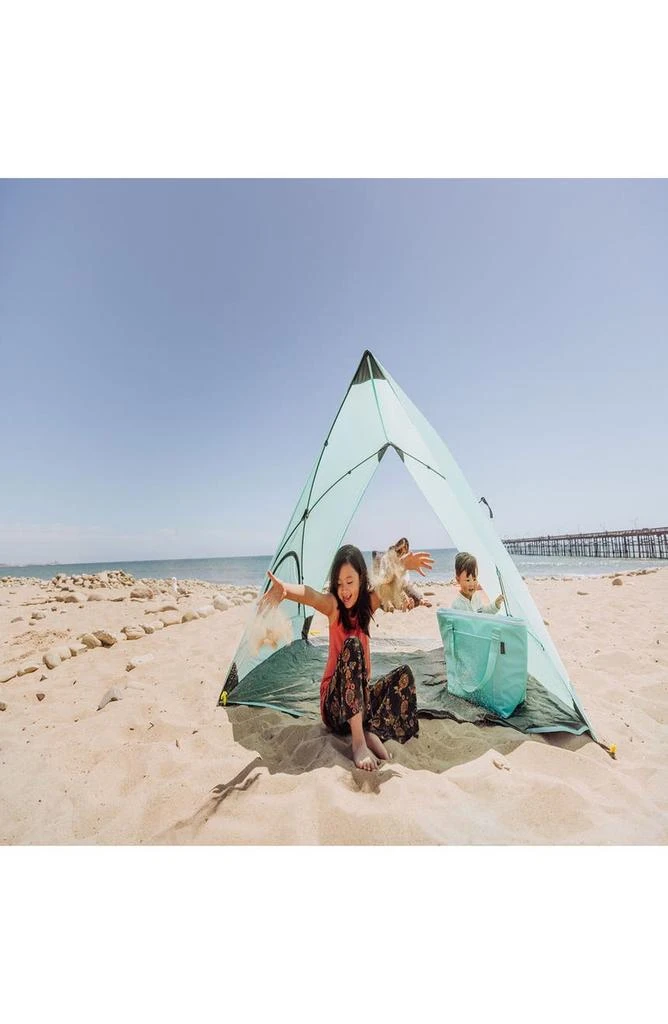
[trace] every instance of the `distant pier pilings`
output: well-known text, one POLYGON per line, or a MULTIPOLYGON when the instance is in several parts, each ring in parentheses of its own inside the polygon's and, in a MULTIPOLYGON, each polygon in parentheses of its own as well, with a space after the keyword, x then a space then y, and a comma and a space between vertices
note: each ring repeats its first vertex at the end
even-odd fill
POLYGON ((509 553, 520 555, 535 555, 589 557, 668 559, 668 527, 665 527, 552 536, 551 535, 528 538, 505 539, 503 542, 509 553))

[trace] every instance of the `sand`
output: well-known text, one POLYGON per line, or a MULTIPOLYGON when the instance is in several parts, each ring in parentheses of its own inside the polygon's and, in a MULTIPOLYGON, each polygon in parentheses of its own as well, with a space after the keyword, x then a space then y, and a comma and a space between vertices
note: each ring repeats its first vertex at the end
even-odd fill
MULTIPOLYGON (((122 581, 101 590, 77 582, 68 592, 52 582, 8 581, 0 584, 0 802, 0 844, 542 844, 609 845, 666 844, 668 832, 668 569, 623 575, 619 586, 609 577, 527 581, 572 678, 582 704, 600 737, 618 749, 615 760, 586 736, 527 737, 513 729, 421 720, 420 736, 404 746, 389 742, 394 761, 373 775, 352 767, 348 742, 328 735, 320 723, 303 722, 269 710, 215 706, 231 659, 253 608, 253 588, 232 588, 188 581, 176 597, 169 582, 148 581, 155 597, 131 598, 132 582, 122 581), (49 670, 43 663, 45 652, 103 628, 120 638, 113 646, 86 650, 49 670), (158 610, 171 602, 181 615, 208 606, 208 614, 129 641, 121 627, 156 621, 158 610), (221 593, 234 603, 225 611, 211 608, 212 599, 221 593), (127 672, 129 660, 146 655, 154 658, 127 672), (37 669, 22 676, 13 673, 32 664, 37 669), (97 709, 109 691, 118 698, 97 709), (79 602, 56 600, 76 592, 79 602)), ((390 614, 379 613, 372 635, 438 637, 435 606, 449 606, 456 592, 451 585, 431 585, 433 608, 390 614)))

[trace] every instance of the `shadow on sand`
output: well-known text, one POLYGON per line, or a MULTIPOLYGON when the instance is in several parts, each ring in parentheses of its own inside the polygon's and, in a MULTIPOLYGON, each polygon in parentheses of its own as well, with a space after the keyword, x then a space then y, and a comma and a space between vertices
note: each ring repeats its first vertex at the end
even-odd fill
MULTIPOLYGON (((251 751, 259 753, 263 765, 272 773, 298 774, 318 768, 338 765, 354 772, 355 776, 371 774, 358 772, 352 765, 350 740, 330 734, 321 722, 305 718, 297 719, 278 711, 263 708, 229 705, 226 710, 232 725, 234 740, 251 751)), ((392 763, 414 769, 440 773, 454 766, 474 760, 491 749, 506 756, 524 742, 539 742, 570 750, 578 750, 592 739, 588 736, 575 736, 564 733, 528 735, 506 726, 461 723, 450 719, 420 718, 420 735, 403 745, 391 740, 385 744, 392 755, 392 763)))

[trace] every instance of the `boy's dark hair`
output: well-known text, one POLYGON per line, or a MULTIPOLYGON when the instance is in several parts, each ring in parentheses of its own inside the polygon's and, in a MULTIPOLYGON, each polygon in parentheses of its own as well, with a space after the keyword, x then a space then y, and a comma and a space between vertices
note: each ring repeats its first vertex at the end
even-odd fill
POLYGON ((477 574, 478 570, 476 558, 471 554, 467 552, 459 552, 456 557, 455 562, 455 576, 458 577, 464 570, 467 575, 471 575, 477 578, 477 574))
POLYGON ((336 551, 329 575, 329 592, 336 597, 341 623, 346 631, 352 631, 353 625, 350 618, 351 614, 356 615, 357 619, 357 624, 363 632, 369 635, 369 624, 372 616, 370 598, 370 592, 367 567, 364 558, 360 549, 352 545, 344 545, 336 551), (340 571, 344 565, 350 565, 360 576, 360 588, 357 604, 349 611, 338 597, 338 582, 340 571))
POLYGON ((405 548, 407 552, 410 551, 410 543, 406 537, 402 537, 394 544, 390 546, 390 550, 394 550, 396 551, 401 548, 405 548))

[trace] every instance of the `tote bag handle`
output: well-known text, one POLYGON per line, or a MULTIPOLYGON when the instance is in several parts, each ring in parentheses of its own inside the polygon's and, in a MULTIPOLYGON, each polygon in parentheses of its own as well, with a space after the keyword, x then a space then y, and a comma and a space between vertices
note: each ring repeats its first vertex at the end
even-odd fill
MULTIPOLYGON (((493 627, 490 641, 487 662, 482 678, 478 680, 468 681, 465 677, 466 673, 462 673, 459 683, 463 690, 470 693, 483 688, 489 681, 494 672, 501 644, 501 632, 499 627, 493 627)), ((452 623, 447 622, 448 653, 452 658, 454 663, 457 659, 455 647, 455 631, 452 623)), ((465 634, 477 638, 477 634, 465 634)))

